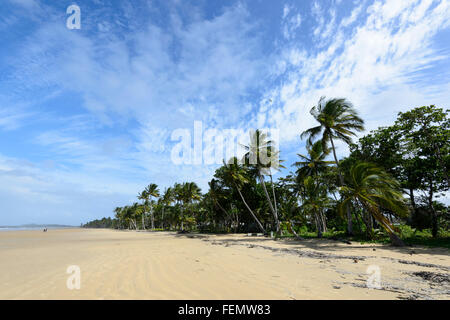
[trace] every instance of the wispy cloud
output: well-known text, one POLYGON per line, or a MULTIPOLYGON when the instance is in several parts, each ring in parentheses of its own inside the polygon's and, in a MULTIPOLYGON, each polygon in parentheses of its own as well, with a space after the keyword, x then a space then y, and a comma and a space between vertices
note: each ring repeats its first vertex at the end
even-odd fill
MULTIPOLYGON (((440 96, 439 101, 435 100, 438 96, 428 89, 435 85, 422 80, 423 73, 414 73, 448 58, 448 53, 440 52, 434 44, 433 37, 438 31, 448 28, 450 19, 449 3, 445 1, 378 1, 366 8, 367 17, 359 20, 355 28, 349 31, 344 28, 354 19, 362 9, 358 7, 333 30, 333 37, 327 48, 313 47, 308 50, 293 47, 283 55, 283 62, 286 66, 286 81, 275 89, 270 89, 273 108, 261 107, 260 112, 265 113, 269 125, 281 128, 285 142, 296 140, 301 132, 313 124, 308 111, 322 95, 333 97, 346 97, 353 101, 368 122, 369 128, 392 121, 397 112, 417 105, 444 102, 450 97, 442 92, 449 81, 439 91, 447 97, 440 96)), ((319 20, 319 25, 315 30, 316 37, 323 39, 329 32, 322 33, 316 30, 324 30, 325 22, 321 23, 323 10, 316 1, 313 5, 313 11, 319 20)), ((335 12, 333 7, 329 12, 335 12)))

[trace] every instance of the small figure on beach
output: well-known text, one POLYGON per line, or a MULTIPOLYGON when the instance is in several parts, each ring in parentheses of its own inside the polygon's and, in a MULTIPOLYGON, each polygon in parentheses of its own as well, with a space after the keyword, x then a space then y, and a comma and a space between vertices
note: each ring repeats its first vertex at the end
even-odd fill
POLYGON ((45 227, 43 230, 43 232, 47 232, 47 228, 45 227))

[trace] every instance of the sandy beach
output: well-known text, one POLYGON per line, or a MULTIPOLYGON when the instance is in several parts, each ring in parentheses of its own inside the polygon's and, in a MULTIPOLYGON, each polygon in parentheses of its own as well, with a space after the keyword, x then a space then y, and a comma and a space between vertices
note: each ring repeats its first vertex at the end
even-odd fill
POLYGON ((13 231, 0 233, 0 299, 450 299, 450 253, 448 249, 415 247, 397 248, 381 245, 351 243, 324 240, 278 241, 241 235, 179 235, 167 232, 142 232, 86 229, 67 229, 63 230, 35 231, 13 231), (69 290, 66 283, 71 274, 67 274, 67 268, 72 265, 78 266, 80 270, 80 289, 69 290), (367 289, 368 266, 380 269, 381 289, 367 289))

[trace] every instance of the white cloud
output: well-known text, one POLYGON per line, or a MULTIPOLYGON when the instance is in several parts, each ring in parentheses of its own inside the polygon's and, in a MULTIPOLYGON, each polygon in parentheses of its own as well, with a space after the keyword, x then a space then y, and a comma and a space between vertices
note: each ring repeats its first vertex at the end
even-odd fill
MULTIPOLYGON (((282 130, 281 138, 286 142, 297 140, 302 131, 314 124, 313 120, 309 113, 310 108, 315 105, 319 97, 325 95, 329 97, 346 97, 352 101, 368 122, 368 128, 373 128, 378 125, 392 122, 398 112, 415 106, 434 103, 438 99, 443 102, 449 99, 448 81, 437 91, 428 90, 429 83, 415 76, 414 72, 448 57, 438 53, 433 45, 433 37, 437 31, 448 28, 450 19, 449 3, 445 1, 434 2, 434 7, 430 1, 377 1, 369 7, 367 20, 360 22, 354 32, 345 32, 342 26, 335 33, 330 45, 321 50, 301 51, 295 47, 283 56, 287 71, 286 80, 276 90, 274 106, 270 111, 259 110, 267 115, 267 123, 282 130)), ((315 3, 312 10, 320 21, 323 11, 319 4, 315 3)), ((315 36, 322 38, 324 34, 317 32, 315 36)))
POLYGON ((283 10, 282 21, 283 37, 288 40, 294 38, 297 31, 301 26, 302 22, 302 17, 300 13, 296 13, 296 10, 292 7, 285 5, 283 10))
POLYGON ((358 17, 361 13, 363 8, 363 5, 359 5, 359 6, 353 9, 350 16, 347 17, 341 20, 341 26, 346 27, 347 27, 355 23, 358 17))

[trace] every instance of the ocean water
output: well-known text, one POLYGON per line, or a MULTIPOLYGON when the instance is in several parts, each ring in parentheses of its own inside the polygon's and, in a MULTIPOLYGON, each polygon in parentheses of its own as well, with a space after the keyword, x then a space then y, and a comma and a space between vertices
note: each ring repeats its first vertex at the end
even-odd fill
MULTIPOLYGON (((13 231, 31 231, 35 230, 39 231, 43 231, 44 227, 0 227, 0 232, 13 231)), ((72 227, 47 227, 48 230, 57 229, 61 229, 74 228, 72 227)))

